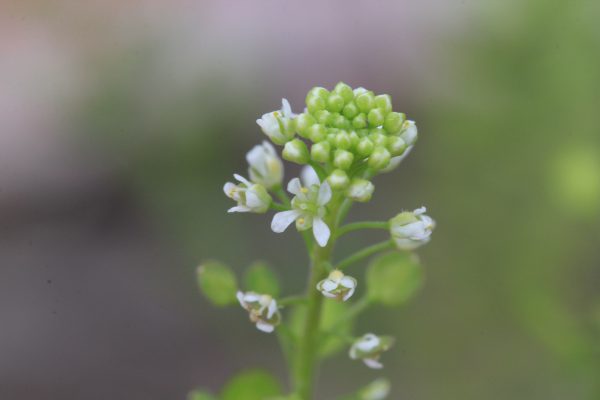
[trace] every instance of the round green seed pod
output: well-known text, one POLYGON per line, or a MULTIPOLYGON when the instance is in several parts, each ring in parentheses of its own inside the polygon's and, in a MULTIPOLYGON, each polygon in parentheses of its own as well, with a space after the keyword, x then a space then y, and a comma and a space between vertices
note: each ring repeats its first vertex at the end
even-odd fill
POLYGON ((295 119, 295 124, 296 130, 300 136, 307 138, 309 133, 309 128, 316 123, 315 119, 311 114, 307 113, 303 113, 298 115, 295 119))
POLYGON ((384 114, 382 110, 378 108, 373 108, 368 114, 368 121, 370 126, 374 127, 378 127, 382 125, 383 125, 385 118, 384 114))
POLYGON ((355 102, 361 112, 368 113, 375 105, 374 95, 370 92, 369 92, 361 94, 357 97, 356 98, 355 102))
POLYGON ((352 88, 348 85, 342 82, 340 82, 334 87, 334 92, 338 94, 343 98, 345 103, 348 103, 354 99, 354 94, 352 88))
POLYGON ((344 107, 344 100, 342 96, 336 93, 331 93, 333 94, 330 94, 327 100, 327 109, 332 112, 341 112, 344 107))
POLYGON ((366 114, 362 113, 353 118, 352 125, 355 129, 362 129, 367 127, 367 118, 366 114))
POLYGON ((384 115, 392 111, 392 102, 391 98, 392 97, 387 94, 383 94, 375 97, 375 106, 383 111, 384 115))
POLYGON ((386 131, 390 134, 396 134, 400 132, 403 124, 405 120, 405 116, 403 113, 391 112, 385 116, 385 120, 383 126, 386 131))
POLYGON ((349 185, 350 181, 345 171, 337 169, 331 173, 327 179, 332 189, 337 190, 343 190, 349 185))
POLYGON ((311 148, 311 157, 314 161, 323 163, 328 162, 330 158, 331 149, 331 145, 328 141, 323 141, 318 143, 313 144, 311 148))

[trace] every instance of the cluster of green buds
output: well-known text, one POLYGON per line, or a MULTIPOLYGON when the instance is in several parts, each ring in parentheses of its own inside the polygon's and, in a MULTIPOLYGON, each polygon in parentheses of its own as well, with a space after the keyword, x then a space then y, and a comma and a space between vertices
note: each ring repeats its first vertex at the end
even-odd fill
MULTIPOLYGON (((247 270, 245 290, 240 290, 234 273, 219 262, 207 262, 198 270, 200 285, 206 296, 217 306, 239 303, 258 330, 268 333, 278 330, 285 352, 293 352, 291 365, 296 371, 294 392, 291 397, 267 397, 271 399, 309 399, 311 365, 332 342, 336 351, 348 345, 350 358, 361 360, 370 368, 383 368, 379 357, 393 345, 392 337, 367 334, 354 339, 349 332, 334 332, 372 305, 395 306, 402 304, 416 292, 421 283, 421 270, 416 255, 408 252, 429 242, 435 223, 423 207, 410 211, 403 211, 387 221, 365 221, 344 224, 344 218, 353 202, 369 202, 375 189, 372 179, 378 174, 392 171, 411 151, 418 137, 417 126, 402 113, 393 110, 391 97, 386 94, 378 94, 360 87, 355 89, 340 81, 332 90, 319 87, 312 88, 305 97, 306 107, 302 113, 295 114, 287 100, 283 98, 281 109, 264 114, 256 122, 269 140, 255 146, 246 154, 248 178, 234 173, 237 183, 227 182, 223 188, 226 196, 237 203, 227 211, 262 214, 272 210, 271 230, 282 234, 292 223, 303 235, 312 262, 310 282, 306 294, 280 298, 277 280, 265 265, 255 265, 247 270), (334 264, 332 255, 334 242, 344 234, 361 229, 375 229, 386 230, 390 234, 384 242, 368 246, 334 264), (359 280, 345 273, 345 268, 385 250, 396 250, 379 256, 367 267, 364 296, 354 300, 359 280), (284 182, 284 159, 302 166, 299 176, 284 182), (293 319, 305 315, 304 330, 299 331, 293 319), (332 318, 328 317, 327 303, 339 307, 332 318), (323 327, 319 327, 322 301, 323 327)), ((366 400, 384 399, 389 391, 389 382, 379 380, 357 392, 358 398, 366 400)), ((246 383, 239 388, 246 393, 249 387, 246 383)))

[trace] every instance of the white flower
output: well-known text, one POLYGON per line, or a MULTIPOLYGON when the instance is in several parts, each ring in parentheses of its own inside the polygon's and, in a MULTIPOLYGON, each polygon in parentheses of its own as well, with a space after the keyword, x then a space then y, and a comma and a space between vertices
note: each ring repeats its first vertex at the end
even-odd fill
POLYGON ((250 178, 253 182, 261 184, 269 189, 281 184, 283 179, 283 164, 272 145, 265 140, 261 145, 256 145, 247 153, 246 158, 249 165, 249 170, 248 170, 250 178))
POLYGON ((383 169, 382 172, 389 172, 393 170, 409 155, 413 148, 418 136, 418 131, 415 122, 411 120, 406 120, 403 124, 400 136, 408 146, 404 152, 400 156, 392 157, 388 166, 383 169))
POLYGON ((319 282, 316 287, 325 297, 334 298, 341 301, 347 301, 353 294, 357 285, 356 279, 350 276, 344 275, 340 270, 335 270, 331 272, 327 278, 319 282))
POLYGON ((349 351, 349 355, 351 359, 361 359, 369 368, 376 369, 380 369, 384 366, 379 361, 381 354, 392 346, 393 342, 393 338, 386 336, 380 337, 371 333, 368 333, 363 336, 353 343, 349 351))
POLYGON ((276 301, 269 295, 252 292, 248 292, 244 293, 238 290, 237 294, 237 298, 241 306, 249 312, 249 316, 251 321, 256 324, 257 329, 269 333, 273 331, 275 327, 280 323, 281 318, 276 301))
POLYGON ((330 235, 330 230, 323 218, 326 212, 325 205, 331 200, 332 194, 330 186, 327 182, 320 183, 318 178, 311 167, 310 169, 305 169, 302 173, 304 183, 303 187, 299 178, 294 178, 288 183, 287 190, 296 196, 292 199, 292 210, 279 212, 274 215, 271 225, 272 230, 277 233, 285 231, 290 224, 295 221, 297 229, 301 231, 309 229, 312 227, 314 236, 318 244, 322 247, 326 246, 330 235))
POLYGON ((435 226, 434 220, 430 217, 424 214, 426 210, 425 206, 410 212, 402 212, 390 220, 390 233, 398 248, 404 250, 411 250, 416 248, 429 242, 431 233, 435 226))
POLYGON ((238 205, 229 209, 228 212, 243 212, 264 213, 268 210, 272 200, 265 187, 260 184, 254 184, 238 174, 234 174, 234 176, 240 183, 239 185, 229 182, 225 183, 223 190, 226 195, 238 203, 238 205))
POLYGON ((292 128, 292 120, 295 116, 292 112, 289 102, 285 99, 282 99, 282 108, 283 109, 264 114, 261 118, 256 121, 263 131, 275 144, 282 145, 291 139, 294 135, 292 128))

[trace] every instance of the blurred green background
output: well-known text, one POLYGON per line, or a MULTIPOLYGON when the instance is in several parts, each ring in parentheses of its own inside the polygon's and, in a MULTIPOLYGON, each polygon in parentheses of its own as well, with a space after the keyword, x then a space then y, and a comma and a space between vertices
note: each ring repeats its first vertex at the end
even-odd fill
MULTIPOLYGON (((230 204, 221 191, 233 172, 245 173, 245 151, 265 138, 254 121, 263 113, 276 109, 284 96, 300 112, 307 89, 316 85, 331 87, 339 81, 393 95, 394 107, 416 121, 421 135, 417 147, 396 172, 378 178, 373 202, 355 207, 352 219, 387 219, 400 210, 425 206, 438 223, 431 244, 419 250, 428 280, 416 299, 401 309, 377 309, 359 320, 359 330, 395 334, 398 345, 383 358, 387 368, 379 375, 341 353, 323 364, 319 399, 329 400, 381 375, 393 381, 392 399, 600 399, 600 390, 600 51, 600 3, 593 1, 517 1, 429 0, 417 2, 371 1, 314 3, 295 1, 115 1, 80 4, 61 0, 50 2, 5 2, 0 11, 0 332, 0 397, 8 399, 181 399, 195 386, 217 390, 231 375, 248 366, 264 367, 286 380, 276 339, 254 329, 241 309, 213 309, 197 291, 194 272, 200 260, 220 258, 240 272, 254 260, 265 259, 277 268, 286 293, 296 293, 304 287, 307 263, 300 238, 292 232, 272 235, 267 216, 225 214, 230 204)), ((375 238, 355 235, 339 248, 339 255, 375 238)), ((286 180, 297 172, 293 167, 286 169, 286 180)), ((351 274, 362 277, 360 264, 351 274)))

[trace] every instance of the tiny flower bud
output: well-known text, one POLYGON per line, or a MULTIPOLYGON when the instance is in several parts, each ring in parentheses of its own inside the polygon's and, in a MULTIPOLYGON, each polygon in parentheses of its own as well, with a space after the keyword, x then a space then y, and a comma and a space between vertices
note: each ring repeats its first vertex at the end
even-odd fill
POLYGON ((392 108, 392 101, 390 96, 386 94, 382 94, 375 97, 375 106, 383 111, 384 114, 391 112, 392 108))
POLYGON ((357 285, 357 282, 355 278, 344 275, 340 270, 333 270, 327 278, 319 282, 316 287, 325 297, 333 298, 339 301, 345 301, 349 299, 354 292, 357 285))
POLYGON ((350 186, 346 190, 346 196, 351 199, 355 201, 363 202, 367 202, 370 200, 374 190, 374 185, 369 181, 364 179, 356 178, 352 180, 350 186))
POLYGON ((414 145, 417 139, 418 135, 417 128, 415 122, 410 120, 406 120, 403 124, 400 136, 406 143, 409 147, 414 145))
POLYGON ((368 116, 368 121, 370 125, 370 126, 375 127, 381 126, 384 122, 385 117, 383 111, 378 108, 374 108, 369 111, 368 116))
POLYGON ((380 337, 369 332, 354 342, 350 349, 349 353, 350 359, 361 359, 369 368, 376 369, 380 369, 384 366, 379 361, 380 355, 391 347, 394 341, 392 337, 386 336, 382 336, 380 337))
POLYGON ((336 112, 337 113, 332 113, 331 119, 331 123, 334 127, 342 129, 347 126, 348 121, 340 114, 336 112))
POLYGON ((347 150, 345 149, 349 149, 352 145, 351 138, 349 134, 345 131, 340 131, 335 137, 335 144, 337 148, 347 150))
POLYGON ((411 250, 416 248, 429 242, 432 231, 435 227, 435 223, 431 217, 425 215, 426 209, 424 206, 411 212, 402 212, 390 220, 390 233, 398 248, 404 250, 411 250))
POLYGON ((271 112, 263 115, 260 119, 256 120, 257 124, 261 127, 262 130, 275 144, 282 145, 294 137, 293 126, 293 119, 294 115, 291 110, 289 103, 286 99, 282 99, 282 109, 277 111, 271 112))
POLYGON ((352 126, 356 129, 361 129, 366 127, 367 125, 367 118, 366 114, 362 113, 360 113, 354 118, 352 122, 352 126))
POLYGON ((269 295, 252 292, 248 292, 244 293, 240 291, 237 294, 238 301, 243 308, 248 311, 251 322, 256 324, 257 329, 267 333, 273 332, 274 328, 280 323, 281 318, 276 301, 269 295))
POLYGON ((388 141, 388 137, 384 134, 384 131, 378 128, 371 130, 368 137, 373 142, 376 147, 384 147, 386 146, 388 141))
POLYGON ((373 142, 369 139, 369 138, 365 137, 361 139, 360 140, 356 147, 356 151, 360 156, 364 157, 368 156, 373 152, 374 146, 373 142))
POLYGON ((345 170, 349 169, 353 163, 354 157, 353 153, 342 149, 338 149, 335 153, 334 158, 334 165, 338 168, 345 170))
POLYGON ((322 97, 318 95, 311 95, 309 94, 306 99, 306 103, 308 111, 312 114, 314 114, 319 111, 324 110, 326 107, 326 100, 322 97))
POLYGON ((351 131, 349 135, 351 144, 351 147, 355 148, 360 140, 360 138, 357 133, 356 131, 351 131))
POLYGON ((400 132, 403 124, 405 120, 405 116, 403 113, 391 112, 385 116, 385 120, 383 126, 385 130, 386 130, 388 134, 396 134, 400 132))
POLYGON ((337 190, 341 190, 347 187, 350 182, 348 176, 344 170, 336 169, 331 173, 327 179, 332 189, 337 190))
POLYGON ((315 118, 318 123, 324 125, 329 125, 332 121, 332 113, 327 110, 321 110, 315 113, 314 114, 315 118))
POLYGON ((348 85, 342 82, 340 82, 335 86, 334 91, 338 94, 343 98, 345 103, 348 103, 354 99, 354 94, 352 88, 348 85))
POLYGON ((297 116, 295 120, 295 124, 296 130, 301 137, 308 138, 309 128, 316 123, 315 118, 310 114, 306 113, 302 113, 297 116))
POLYGON ((351 103, 346 104, 342 112, 342 113, 345 117, 349 119, 353 119, 359 112, 358 108, 354 102, 349 102, 351 103))
POLYGON ((368 165, 375 170, 380 170, 384 168, 389 164, 391 157, 390 153, 386 148, 382 147, 376 147, 373 151, 368 160, 368 165))
POLYGON ((355 99, 362 94, 370 92, 368 90, 362 87, 360 87, 353 90, 353 94, 355 99))
POLYGON ((330 143, 326 141, 316 143, 311 146, 311 157, 314 161, 323 163, 328 162, 330 157, 331 147, 330 143))
POLYGON ((355 102, 361 112, 368 113, 375 105, 374 95, 370 92, 368 92, 360 95, 356 97, 355 102))
POLYGON ((313 124, 308 130, 308 136, 311 141, 317 143, 315 142, 320 142, 326 139, 327 135, 327 130, 325 126, 321 124, 313 124))
POLYGON ((344 106, 344 100, 342 96, 336 93, 333 93, 329 95, 327 102, 327 109, 332 112, 341 112, 344 106))
POLYGON ((239 185, 229 182, 225 184, 223 189, 226 195, 238 203, 238 205, 229 209, 228 212, 243 212, 264 213, 269 209, 272 199, 265 188, 265 187, 260 184, 254 184, 240 175, 234 174, 234 176, 240 183, 239 185))
POLYGON ((302 140, 298 139, 294 139, 286 143, 283 150, 282 155, 285 160, 300 164, 306 164, 310 159, 308 149, 306 145, 302 140))
POLYGON ((283 179, 283 164, 273 146, 269 143, 265 141, 261 144, 254 147, 247 153, 246 158, 249 165, 249 170, 248 170, 250 178, 253 182, 264 185, 268 189, 281 184, 283 179))
POLYGON ((397 136, 391 136, 387 138, 388 143, 387 148, 393 157, 402 155, 406 149, 407 147, 406 143, 404 141, 401 137, 397 136))
POLYGON ((312 88, 311 88, 307 95, 307 99, 310 96, 318 96, 326 100, 329 95, 329 91, 325 88, 321 87, 314 87, 312 88))

